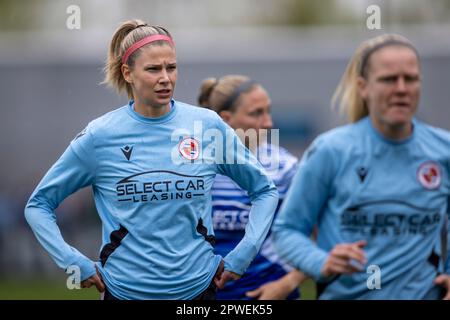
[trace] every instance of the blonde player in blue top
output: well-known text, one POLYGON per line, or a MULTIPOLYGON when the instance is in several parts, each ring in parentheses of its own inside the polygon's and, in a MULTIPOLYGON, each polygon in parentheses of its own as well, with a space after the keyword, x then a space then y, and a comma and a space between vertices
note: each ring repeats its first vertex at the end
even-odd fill
POLYGON ((428 125, 414 118, 419 101, 421 85, 420 57, 411 42, 401 36, 388 34, 365 41, 357 50, 335 92, 335 100, 348 115, 351 124, 330 131, 319 136, 305 153, 286 199, 274 224, 273 232, 278 252, 295 266, 318 281, 318 294, 321 299, 450 299, 450 267, 448 258, 447 200, 450 193, 450 133, 428 125), (310 240, 310 235, 316 224, 318 228, 317 244, 310 240))
POLYGON ((169 32, 161 27, 148 25, 138 19, 122 23, 112 38, 106 70, 106 82, 120 92, 125 91, 131 99, 130 103, 92 121, 71 143, 59 160, 52 166, 33 193, 26 207, 25 216, 38 239, 61 268, 79 267, 83 287, 94 285, 105 294, 105 299, 214 299, 216 287, 222 288, 229 279, 239 279, 256 255, 269 230, 278 201, 278 192, 262 167, 225 122, 215 112, 192 106, 172 99, 177 78, 177 62, 174 42, 169 32), (248 192, 252 205, 249 217, 249 228, 244 237, 229 254, 223 257, 214 253, 214 237, 211 215, 211 188, 216 174, 227 175, 248 192), (54 209, 70 194, 85 186, 91 186, 103 227, 102 245, 99 261, 95 262, 65 242, 56 223, 54 209))

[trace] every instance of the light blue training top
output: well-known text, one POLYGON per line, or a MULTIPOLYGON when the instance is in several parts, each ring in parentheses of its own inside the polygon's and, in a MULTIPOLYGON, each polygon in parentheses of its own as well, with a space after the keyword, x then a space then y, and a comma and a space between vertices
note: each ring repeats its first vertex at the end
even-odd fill
POLYGON ((110 293, 120 299, 192 299, 208 288, 222 257, 213 253, 214 235, 211 216, 211 189, 216 173, 229 176, 248 192, 252 203, 248 227, 242 241, 224 258, 225 268, 238 274, 243 274, 261 246, 269 230, 278 201, 277 189, 253 156, 240 142, 232 129, 225 124, 215 112, 172 100, 170 112, 159 118, 146 118, 135 112, 132 102, 93 121, 74 139, 61 157, 50 169, 34 191, 26 207, 25 215, 37 238, 58 265, 64 269, 74 264, 80 267, 82 280, 94 275, 96 265, 110 293), (102 248, 100 254, 100 261, 96 263, 65 242, 56 223, 55 209, 66 197, 85 186, 92 186, 96 206, 103 225, 102 248))
POLYGON ((322 299, 419 299, 437 296, 433 281, 439 272, 450 271, 449 260, 443 261, 442 249, 450 246, 441 244, 441 234, 446 220, 447 202, 450 191, 450 134, 445 130, 434 128, 419 121, 413 120, 413 133, 407 140, 397 142, 386 139, 373 127, 367 116, 359 122, 334 129, 318 137, 305 153, 287 196, 274 223, 273 234, 278 252, 296 267, 318 280, 322 299), (324 279, 321 272, 329 252, 336 244, 353 242, 366 239, 367 245, 364 249, 368 261, 361 272, 324 279), (376 269, 381 272, 380 289, 376 289, 376 283, 370 283, 376 269), (318 227, 317 243, 310 239, 314 226, 318 227))

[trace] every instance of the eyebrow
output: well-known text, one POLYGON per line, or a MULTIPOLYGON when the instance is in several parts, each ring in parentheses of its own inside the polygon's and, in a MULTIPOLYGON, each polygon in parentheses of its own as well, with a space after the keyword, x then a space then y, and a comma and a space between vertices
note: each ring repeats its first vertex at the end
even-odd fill
POLYGON ((378 76, 377 79, 397 78, 399 77, 412 78, 420 78, 420 73, 404 73, 400 74, 394 73, 392 74, 387 74, 378 76))
MULTIPOLYGON (((165 64, 148 64, 144 65, 144 68, 151 67, 161 67, 165 64)), ((173 66, 177 64, 177 62, 171 62, 166 64, 169 66, 173 66)))
POLYGON ((263 111, 267 109, 270 111, 271 107, 271 104, 267 105, 269 106, 264 106, 260 105, 256 106, 251 106, 255 108, 250 111, 249 112, 251 113, 257 111, 261 111, 261 110, 263 111))

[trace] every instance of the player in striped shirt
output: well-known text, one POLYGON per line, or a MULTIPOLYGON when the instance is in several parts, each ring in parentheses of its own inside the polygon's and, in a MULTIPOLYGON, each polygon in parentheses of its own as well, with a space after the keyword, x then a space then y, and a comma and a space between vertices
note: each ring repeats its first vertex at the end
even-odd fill
MULTIPOLYGON (((271 102, 265 89, 259 84, 244 76, 238 75, 228 75, 219 79, 211 78, 204 80, 201 87, 199 97, 199 104, 214 110, 232 127, 236 130, 241 138, 254 153, 276 185, 278 190, 281 202, 288 189, 297 166, 297 158, 281 147, 267 142, 266 131, 272 128, 272 121, 270 113, 271 102)), ((273 246, 271 234, 264 242, 260 251, 245 273, 239 280, 228 283, 223 290, 218 291, 218 299, 297 299, 299 295, 298 287, 301 281, 305 278, 303 274, 286 264, 276 253, 273 246)), ((225 257, 242 238, 249 227, 248 223, 250 204, 250 200, 246 191, 226 176, 217 175, 213 187, 213 209, 212 213, 216 241, 215 252, 225 257)))

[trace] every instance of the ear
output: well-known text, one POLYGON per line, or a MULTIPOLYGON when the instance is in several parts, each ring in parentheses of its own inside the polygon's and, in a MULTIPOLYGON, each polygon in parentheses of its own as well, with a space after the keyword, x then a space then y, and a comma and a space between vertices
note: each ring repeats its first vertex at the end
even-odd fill
POLYGON ((358 76, 357 81, 357 88, 359 95, 363 98, 361 99, 366 100, 367 98, 368 93, 367 84, 367 80, 364 78, 360 76, 358 76))
POLYGON ((126 82, 130 83, 130 84, 132 83, 131 72, 131 71, 128 65, 124 64, 122 64, 121 69, 122 74, 126 82))
POLYGON ((231 125, 230 123, 232 120, 232 113, 230 111, 226 110, 222 111, 220 111, 219 115, 227 124, 231 125))

